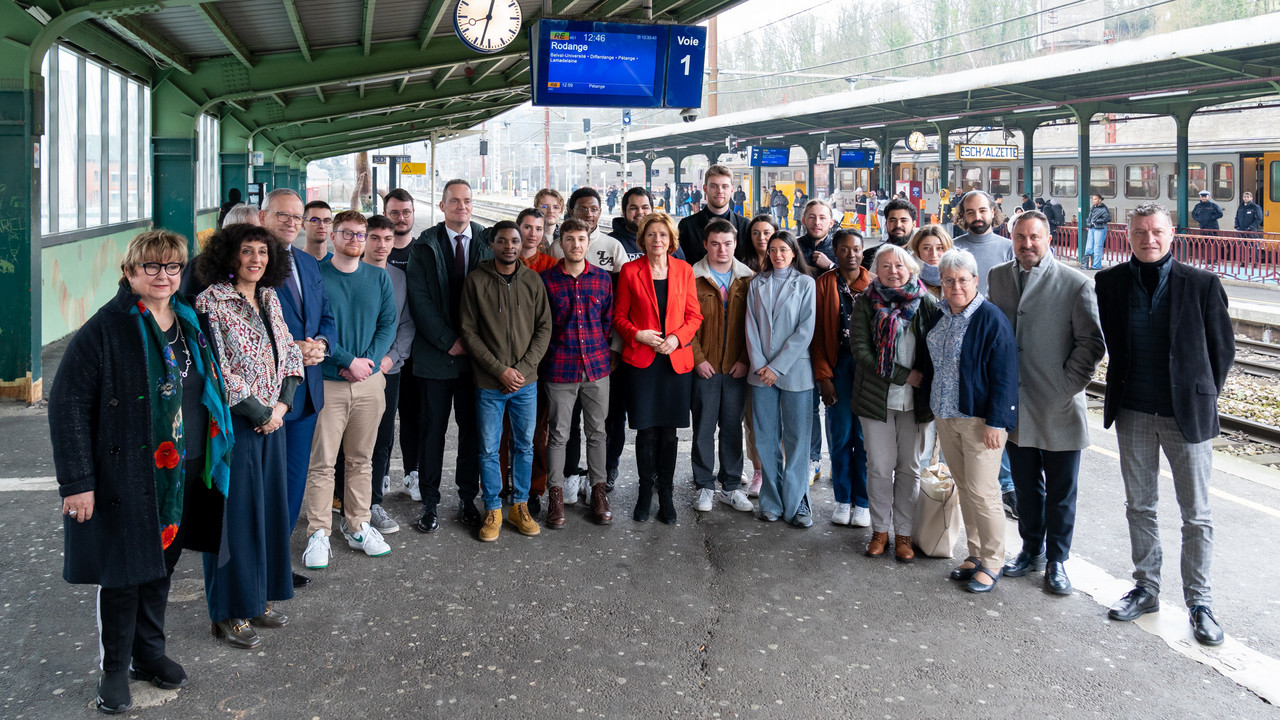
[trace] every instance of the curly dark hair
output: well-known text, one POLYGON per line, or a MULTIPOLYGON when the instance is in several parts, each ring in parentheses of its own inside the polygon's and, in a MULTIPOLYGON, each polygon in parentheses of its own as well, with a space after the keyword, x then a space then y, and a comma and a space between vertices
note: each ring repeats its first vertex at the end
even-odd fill
POLYGON ((246 242, 264 242, 268 249, 268 263, 262 278, 258 283, 259 287, 279 287, 291 273, 287 246, 265 228, 245 223, 227 225, 210 237, 202 253, 198 256, 195 269, 198 279, 207 286, 232 281, 240 262, 239 258, 241 246, 246 242))

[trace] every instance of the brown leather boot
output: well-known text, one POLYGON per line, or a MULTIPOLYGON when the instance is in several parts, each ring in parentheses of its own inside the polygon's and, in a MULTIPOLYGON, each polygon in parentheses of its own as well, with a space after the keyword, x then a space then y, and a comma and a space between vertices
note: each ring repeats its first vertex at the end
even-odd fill
POLYGON ((603 525, 611 524, 613 517, 608 501, 606 487, 605 483, 599 483, 592 486, 591 495, 591 509, 594 519, 598 524, 603 525))
POLYGON ((912 546, 912 541, 911 536, 895 535, 895 557, 898 562, 909 563, 913 561, 915 556, 912 546))
POLYGON ((566 526, 566 521, 564 512, 563 489, 560 487, 548 487, 548 504, 545 522, 549 528, 557 529, 561 529, 566 526))
POLYGON ((873 532, 872 537, 867 546, 865 554, 870 557, 880 557, 885 553, 888 542, 888 532, 873 532))

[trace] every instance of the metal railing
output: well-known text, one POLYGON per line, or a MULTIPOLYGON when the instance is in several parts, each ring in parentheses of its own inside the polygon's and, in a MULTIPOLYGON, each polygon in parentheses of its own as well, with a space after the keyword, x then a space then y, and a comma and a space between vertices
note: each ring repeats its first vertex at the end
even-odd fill
MULTIPOLYGON (((1280 233, 1245 233, 1232 230, 1190 230, 1174 236, 1174 254, 1179 261, 1224 277, 1243 281, 1280 284, 1280 233)), ((1108 225, 1102 256, 1103 267, 1128 261, 1131 256, 1126 224, 1113 223, 1108 225)), ((1054 254, 1063 260, 1075 261, 1081 257, 1076 225, 1067 225, 1057 229, 1052 242, 1054 254)))

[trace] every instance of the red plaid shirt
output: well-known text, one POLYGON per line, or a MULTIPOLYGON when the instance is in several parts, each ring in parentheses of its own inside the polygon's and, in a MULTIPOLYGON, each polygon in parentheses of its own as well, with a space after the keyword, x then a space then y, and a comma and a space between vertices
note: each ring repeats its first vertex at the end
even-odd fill
POLYGON ((552 336, 538 379, 558 383, 572 383, 597 380, 608 375, 610 366, 610 339, 613 298, 612 275, 587 263, 585 270, 576 278, 564 272, 562 259, 554 266, 542 272, 541 276, 547 288, 552 314, 552 336))

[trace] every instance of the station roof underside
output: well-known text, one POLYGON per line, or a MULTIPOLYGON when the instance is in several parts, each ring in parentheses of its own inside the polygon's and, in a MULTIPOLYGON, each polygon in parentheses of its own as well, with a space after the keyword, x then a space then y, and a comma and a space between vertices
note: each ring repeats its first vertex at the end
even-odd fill
MULTIPOLYGON (((788 103, 769 105, 762 90, 762 108, 628 133, 628 157, 636 161, 649 151, 663 157, 707 155, 711 162, 726 150, 725 139, 732 134, 741 145, 800 146, 811 152, 823 140, 830 144, 865 140, 882 141, 886 131, 893 142, 918 129, 929 136, 942 130, 999 125, 1021 128, 1098 113, 1169 115, 1221 104, 1280 94, 1280 13, 1038 57, 1019 62, 894 83, 788 103)), ((594 140, 595 157, 619 158, 620 136, 594 140)), ((570 143, 568 150, 584 153, 587 143, 570 143)))
MULTIPOLYGON (((468 49, 455 35, 452 16, 457 0, 130 0, 36 0, 32 5, 44 11, 48 28, 58 27, 57 39, 75 44, 158 85, 170 84, 205 111, 236 120, 251 133, 305 161, 428 138, 432 134, 464 130, 530 100, 528 27, 542 16, 619 21, 644 17, 640 0, 521 0, 525 31, 501 53, 481 54, 468 49)), ((743 1, 739 0, 651 0, 653 21, 695 24, 743 1)), ((31 75, 39 75, 38 59, 31 75)))

